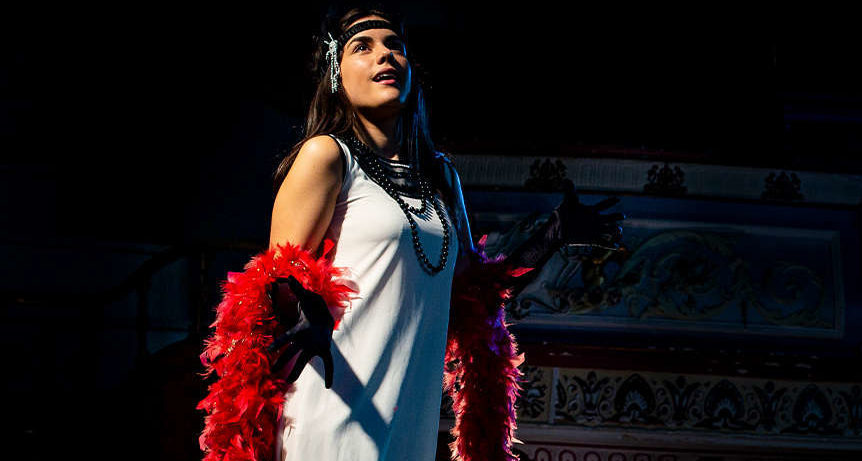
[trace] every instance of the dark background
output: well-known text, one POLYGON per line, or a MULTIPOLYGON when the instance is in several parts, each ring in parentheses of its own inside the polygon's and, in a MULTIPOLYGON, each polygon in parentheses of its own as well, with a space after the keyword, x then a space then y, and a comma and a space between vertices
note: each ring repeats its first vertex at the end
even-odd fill
MULTIPOLYGON (((0 230, 6 258, 3 262, 4 349, 18 354, 4 374, 10 399, 5 434, 28 454, 19 459, 43 459, 74 451, 89 451, 92 458, 113 446, 122 457, 154 457, 152 439, 174 447, 173 455, 195 459, 198 415, 186 411, 200 396, 197 356, 208 319, 195 316, 212 309, 222 271, 193 273, 207 283, 190 292, 189 339, 161 348, 139 342, 136 361, 107 359, 118 346, 99 338, 103 311, 89 311, 82 295, 103 293, 110 277, 99 275, 95 256, 89 265, 31 255, 58 248, 84 255, 96 254, 89 245, 167 245, 177 249, 211 245, 264 246, 268 240, 273 171, 282 153, 297 140, 312 86, 304 70, 323 5, 285 3, 278 7, 154 4, 4 6, 0 16, 0 230), (52 307, 73 304, 76 312, 58 320, 52 307), (72 331, 82 341, 72 348, 57 335, 72 331), (50 325, 9 337, 23 325, 50 325), (192 391, 175 395, 164 390, 182 388, 192 391), (41 279, 46 260, 52 275, 41 279), (135 424, 124 418, 140 414, 135 424)), ((825 6, 755 8, 722 4, 653 8, 560 6, 556 1, 515 4, 442 1, 403 3, 410 33, 410 54, 427 73, 433 135, 440 149, 461 157, 473 154, 630 158, 862 174, 862 99, 858 26, 849 11, 825 6)), ((133 296, 140 285, 128 281, 118 291, 133 296)), ((245 257, 237 256, 224 266, 238 271, 245 257)))
MULTIPOLYGON (((798 11, 721 5, 680 8, 561 7, 550 1, 504 7, 497 3, 411 2, 402 6, 410 21, 411 54, 428 73, 433 135, 441 148, 457 156, 475 153, 653 157, 700 162, 852 173, 862 171, 860 128, 862 117, 858 35, 848 12, 823 6, 798 11)), ((292 145, 310 98, 310 84, 304 69, 322 5, 302 3, 270 8, 148 5, 35 8, 27 11, 8 10, 1 21, 4 47, 0 77, 3 164, 33 166, 48 183, 22 195, 41 194, 40 209, 22 203, 24 236, 36 232, 176 241, 204 232, 199 226, 230 207, 229 189, 244 180, 245 187, 266 188, 280 150, 292 145), (252 150, 267 161, 250 166, 252 150)), ((267 216, 269 203, 247 205, 267 216)))

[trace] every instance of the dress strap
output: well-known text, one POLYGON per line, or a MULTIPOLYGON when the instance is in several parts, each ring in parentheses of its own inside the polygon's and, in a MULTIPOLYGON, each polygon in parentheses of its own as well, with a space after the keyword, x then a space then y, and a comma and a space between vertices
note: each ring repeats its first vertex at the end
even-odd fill
POLYGON ((353 160, 349 149, 345 143, 332 133, 328 135, 333 138, 339 146, 341 154, 343 169, 343 184, 345 184, 350 176, 353 160))
POLYGON ((454 198, 453 210, 456 224, 456 232, 461 240, 461 244, 460 249, 473 251, 475 247, 472 241, 472 233, 469 224, 469 220, 459 176, 452 162, 444 157, 443 158, 445 167, 444 174, 449 185, 451 187, 454 198))

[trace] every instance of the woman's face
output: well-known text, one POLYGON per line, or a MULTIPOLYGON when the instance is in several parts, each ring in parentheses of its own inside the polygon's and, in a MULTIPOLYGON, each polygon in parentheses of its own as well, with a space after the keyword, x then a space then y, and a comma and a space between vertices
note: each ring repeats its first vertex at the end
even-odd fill
MULTIPOLYGON (((403 107, 409 95, 412 75, 412 71, 407 59, 405 46, 395 31, 388 29, 369 29, 353 35, 344 46, 341 63, 341 78, 343 88, 351 104, 359 110, 398 113, 403 107), (395 74, 393 79, 376 77, 384 71, 395 74)), ((359 22, 374 19, 384 19, 374 15, 359 19, 348 26, 348 28, 359 22)))

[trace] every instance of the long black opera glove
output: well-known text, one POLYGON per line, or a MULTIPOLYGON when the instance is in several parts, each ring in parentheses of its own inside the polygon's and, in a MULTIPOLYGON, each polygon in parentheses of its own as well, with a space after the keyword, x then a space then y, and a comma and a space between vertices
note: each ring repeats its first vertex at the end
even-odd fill
MULTIPOLYGON (((623 213, 601 214, 600 212, 618 203, 620 198, 612 197, 605 199, 594 205, 585 205, 581 203, 571 181, 567 181, 563 199, 544 226, 506 257, 516 267, 540 268, 558 249, 567 244, 585 244, 616 248, 622 236, 622 228, 618 222, 626 218, 623 213)), ((533 270, 531 275, 536 276, 538 270, 533 270)))
POLYGON ((270 352, 276 351, 289 342, 290 344, 271 367, 272 372, 276 373, 282 369, 298 351, 302 350, 289 376, 285 379, 288 384, 296 381, 307 363, 315 356, 320 356, 324 364, 325 388, 332 388, 333 360, 330 350, 334 320, 324 300, 319 294, 305 289, 296 278, 290 276, 286 278, 279 278, 269 287, 273 303, 273 309, 280 324, 290 330, 276 338, 267 349, 270 352), (295 312, 288 308, 292 303, 286 302, 287 296, 284 290, 284 285, 288 286, 298 301, 297 307, 295 312))

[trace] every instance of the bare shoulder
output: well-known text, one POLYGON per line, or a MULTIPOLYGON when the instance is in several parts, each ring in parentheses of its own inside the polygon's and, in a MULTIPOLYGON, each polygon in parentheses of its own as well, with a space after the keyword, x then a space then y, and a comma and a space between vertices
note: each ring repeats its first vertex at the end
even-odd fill
POLYGON ((313 167, 319 170, 332 170, 336 172, 340 170, 341 158, 340 147, 332 137, 325 135, 319 135, 306 140, 301 147, 294 162, 294 166, 301 164, 303 168, 313 167))
POLYGON ((338 157, 340 150, 339 146, 331 136, 325 135, 317 135, 305 141, 301 147, 300 152, 311 152, 317 155, 326 157, 330 159, 338 157))
POLYGON ((323 135, 310 138, 303 143, 279 189, 274 200, 270 236, 270 246, 290 242, 310 250, 317 249, 330 221, 342 183, 343 171, 339 146, 331 137, 323 135))
POLYGON ((325 135, 319 135, 306 140, 302 145, 282 185, 283 189, 287 183, 305 183, 310 182, 332 187, 340 183, 343 176, 343 167, 341 157, 340 148, 332 137, 325 135))

